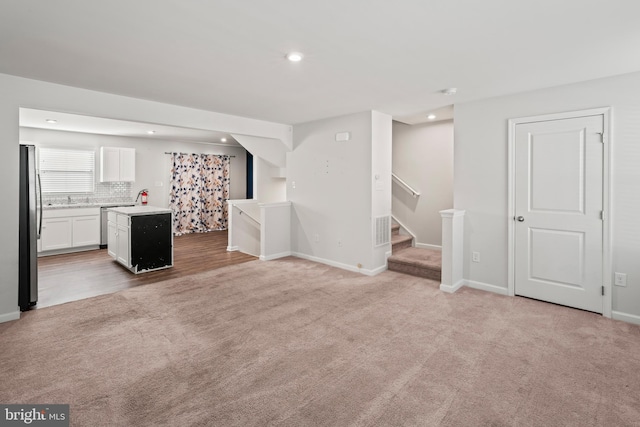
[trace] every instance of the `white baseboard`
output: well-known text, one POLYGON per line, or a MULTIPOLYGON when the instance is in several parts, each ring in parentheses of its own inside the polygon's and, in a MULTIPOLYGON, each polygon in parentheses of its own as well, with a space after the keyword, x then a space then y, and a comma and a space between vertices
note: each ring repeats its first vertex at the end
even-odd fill
POLYGON ((441 246, 428 244, 422 243, 415 243, 415 247, 418 248, 429 249, 433 250, 442 251, 442 247, 441 246))
POLYGON ((386 264, 382 266, 372 270, 365 270, 361 269, 360 272, 366 275, 370 276, 374 276, 383 272, 387 270, 387 266, 386 264))
POLYGON ((640 325, 640 316, 621 312, 616 311, 612 311, 612 319, 640 325))
POLYGON ((454 293, 464 285, 464 280, 459 280, 458 282, 453 285, 446 285, 441 283, 439 287, 441 291, 449 293, 454 293))
POLYGON ((238 246, 227 246, 227 251, 237 251, 239 250, 238 246))
POLYGON ((387 266, 385 265, 372 270, 365 269, 356 267, 346 264, 306 254, 296 252, 292 252, 290 255, 311 261, 316 262, 338 268, 345 270, 363 274, 369 276, 373 276, 378 274, 386 270, 387 266))
POLYGON ((0 323, 16 320, 20 319, 20 311, 14 311, 16 312, 12 312, 4 314, 0 314, 0 323))
POLYGON ((87 251, 92 250, 100 249, 100 245, 90 245, 81 247, 60 249, 56 250, 42 251, 37 254, 38 257, 44 257, 56 255, 74 253, 87 251))
POLYGON ((503 287, 498 286, 481 282, 473 281, 469 280, 465 280, 464 283, 465 286, 476 289, 496 293, 502 295, 508 295, 508 289, 503 287))
POLYGON ((262 255, 258 258, 262 261, 268 261, 272 260, 289 256, 293 254, 289 251, 285 251, 287 252, 283 252, 266 256, 262 255))

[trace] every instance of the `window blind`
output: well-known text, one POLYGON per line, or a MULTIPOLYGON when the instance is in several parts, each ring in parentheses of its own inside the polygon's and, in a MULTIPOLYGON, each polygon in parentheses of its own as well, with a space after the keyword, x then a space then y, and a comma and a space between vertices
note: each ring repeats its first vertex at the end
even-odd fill
POLYGON ((39 148, 39 166, 43 193, 93 193, 95 190, 95 152, 86 150, 61 149, 53 148, 39 148))

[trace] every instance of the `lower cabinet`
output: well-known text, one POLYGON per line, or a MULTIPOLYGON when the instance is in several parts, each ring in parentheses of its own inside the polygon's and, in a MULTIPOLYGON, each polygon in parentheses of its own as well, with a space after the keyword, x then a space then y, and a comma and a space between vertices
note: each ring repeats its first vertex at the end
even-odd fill
POLYGON ((63 249, 72 247, 72 228, 73 224, 71 218, 45 218, 43 215, 42 223, 41 246, 42 251, 63 249))
POLYGON ((111 221, 111 214, 109 214, 108 228, 107 245, 108 254, 114 259, 118 258, 117 257, 116 253, 117 251, 117 224, 111 221))
POLYGON ((100 244, 100 221, 99 210, 97 215, 76 217, 72 217, 72 246, 75 247, 87 246, 100 244))
POLYGON ((118 224, 117 229, 117 239, 116 248, 117 246, 116 260, 130 269, 132 267, 131 263, 130 254, 130 237, 129 228, 130 227, 118 224))
POLYGON ((40 251, 44 252, 51 251, 63 252, 67 249, 73 249, 98 245, 100 244, 100 208, 68 208, 66 209, 44 210, 42 220, 42 230, 39 247, 40 251))

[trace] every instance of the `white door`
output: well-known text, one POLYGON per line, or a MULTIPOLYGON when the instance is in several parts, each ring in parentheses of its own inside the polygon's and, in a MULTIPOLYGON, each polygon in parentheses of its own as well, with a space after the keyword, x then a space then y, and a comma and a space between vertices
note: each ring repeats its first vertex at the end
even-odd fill
POLYGON ((515 294, 600 313, 603 313, 603 223, 601 215, 603 208, 603 146, 602 139, 604 120, 602 115, 519 124, 515 126, 515 294))

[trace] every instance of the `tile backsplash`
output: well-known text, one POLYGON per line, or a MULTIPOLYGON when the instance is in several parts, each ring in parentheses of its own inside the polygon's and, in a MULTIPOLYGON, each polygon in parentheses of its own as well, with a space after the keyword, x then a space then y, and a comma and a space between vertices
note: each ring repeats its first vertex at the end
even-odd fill
POLYGON ((72 202, 87 203, 128 203, 133 202, 132 191, 133 182, 104 182, 106 183, 96 182, 95 193, 69 193, 43 194, 43 204, 63 204, 68 203, 70 197, 72 202))

